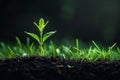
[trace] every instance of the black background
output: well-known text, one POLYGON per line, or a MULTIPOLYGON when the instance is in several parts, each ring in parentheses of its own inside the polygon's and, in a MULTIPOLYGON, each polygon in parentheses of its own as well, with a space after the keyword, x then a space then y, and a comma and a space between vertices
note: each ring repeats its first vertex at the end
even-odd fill
POLYGON ((120 44, 120 40, 119 36, 120 32, 120 1, 118 0, 0 0, 0 41, 10 41, 10 42, 15 40, 15 36, 19 36, 22 39, 23 43, 27 35, 23 32, 26 31, 33 32, 37 33, 37 29, 34 26, 33 22, 37 22, 37 24, 39 20, 42 16, 45 20, 49 20, 49 23, 47 29, 46 28, 47 31, 52 30, 57 30, 57 32, 54 36, 53 38, 55 38, 61 40, 65 38, 78 38, 84 41, 89 41, 94 40, 107 43, 112 43, 116 42, 119 44, 120 44))

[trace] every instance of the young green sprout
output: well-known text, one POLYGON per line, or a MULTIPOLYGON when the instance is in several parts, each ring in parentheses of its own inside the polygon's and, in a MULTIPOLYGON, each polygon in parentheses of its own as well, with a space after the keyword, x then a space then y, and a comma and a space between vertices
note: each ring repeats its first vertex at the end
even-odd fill
POLYGON ((39 43, 40 47, 40 55, 42 56, 46 55, 44 54, 44 50, 43 46, 45 41, 51 36, 55 33, 57 32, 55 31, 51 31, 44 34, 44 30, 46 26, 48 23, 48 21, 45 23, 43 18, 42 17, 39 21, 39 23, 38 25, 35 21, 34 23, 37 28, 39 32, 39 35, 38 35, 34 33, 24 32, 33 38, 39 43))

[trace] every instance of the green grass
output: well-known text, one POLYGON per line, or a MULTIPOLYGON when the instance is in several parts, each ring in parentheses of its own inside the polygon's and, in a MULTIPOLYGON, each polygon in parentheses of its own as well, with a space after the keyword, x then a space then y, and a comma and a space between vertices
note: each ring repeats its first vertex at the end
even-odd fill
POLYGON ((38 35, 34 33, 24 32, 33 38, 38 42, 38 45, 37 45, 33 42, 31 43, 29 38, 26 39, 26 44, 23 44, 19 38, 17 36, 16 39, 16 43, 18 44, 12 45, 6 44, 2 42, 0 42, 0 60, 4 60, 12 58, 25 57, 37 56, 48 57, 60 57, 61 59, 72 60, 80 60, 84 61, 84 60, 92 62, 100 60, 103 61, 109 61, 120 60, 120 48, 118 47, 116 47, 116 43, 112 45, 107 48, 103 47, 100 47, 96 42, 92 41, 92 44, 87 48, 80 48, 81 45, 80 44, 78 39, 75 40, 73 45, 71 44, 68 45, 70 46, 65 46, 65 44, 57 45, 52 41, 45 43, 46 40, 57 31, 52 31, 45 33, 44 34, 44 29, 45 27, 48 23, 48 21, 45 23, 43 19, 41 18, 38 25, 34 22, 35 25, 38 29, 39 33, 39 35, 38 35))
POLYGON ((93 41, 92 42, 93 45, 89 46, 89 48, 84 48, 80 49, 79 47, 80 45, 78 44, 80 44, 77 38, 74 43, 75 43, 75 46, 74 46, 70 44, 70 46, 60 45, 61 46, 56 45, 51 41, 48 43, 44 44, 43 49, 44 47, 44 56, 42 52, 42 56, 41 53, 39 45, 35 45, 33 41, 33 43, 30 43, 30 39, 28 37, 26 40, 26 44, 22 44, 19 38, 17 37, 16 36, 17 44, 15 45, 9 45, 2 42, 0 44, 0 59, 3 60, 12 58, 25 57, 37 56, 54 57, 60 57, 61 59, 72 60, 86 60, 91 62, 92 61, 99 61, 97 60, 105 61, 105 60, 107 61, 120 60, 120 49, 119 47, 115 47, 116 43, 109 47, 108 48, 100 47, 93 41))

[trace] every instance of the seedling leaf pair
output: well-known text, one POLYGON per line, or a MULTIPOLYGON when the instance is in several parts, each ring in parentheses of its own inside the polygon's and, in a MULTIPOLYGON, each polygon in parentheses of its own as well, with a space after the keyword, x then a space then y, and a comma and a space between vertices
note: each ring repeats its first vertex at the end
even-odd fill
POLYGON ((42 17, 39 21, 39 25, 35 22, 34 21, 35 26, 39 29, 40 32, 43 32, 44 29, 48 23, 48 21, 45 23, 43 18, 42 17))

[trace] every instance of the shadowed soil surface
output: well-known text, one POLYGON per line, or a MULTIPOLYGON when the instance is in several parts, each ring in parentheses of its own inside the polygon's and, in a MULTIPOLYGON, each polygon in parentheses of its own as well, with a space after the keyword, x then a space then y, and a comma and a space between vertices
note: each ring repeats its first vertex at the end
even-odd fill
POLYGON ((66 60, 62 60, 59 58, 35 57, 31 57, 29 58, 23 58, 9 59, 4 61, 0 61, 0 80, 120 80, 120 61, 115 61, 111 62, 107 61, 103 62, 103 61, 92 62, 82 61, 66 60))

